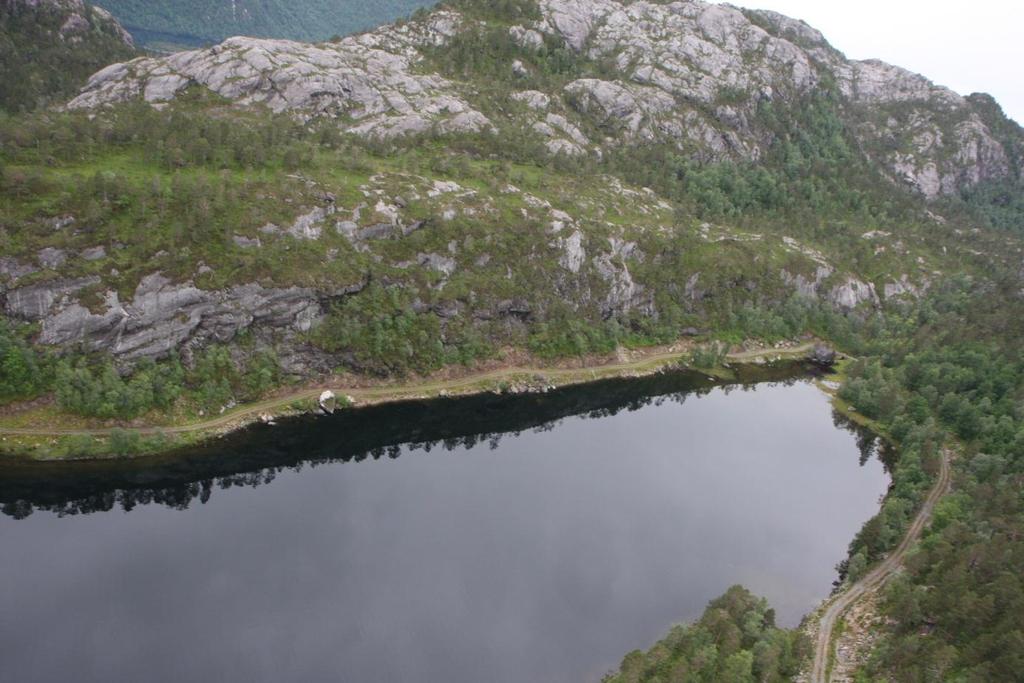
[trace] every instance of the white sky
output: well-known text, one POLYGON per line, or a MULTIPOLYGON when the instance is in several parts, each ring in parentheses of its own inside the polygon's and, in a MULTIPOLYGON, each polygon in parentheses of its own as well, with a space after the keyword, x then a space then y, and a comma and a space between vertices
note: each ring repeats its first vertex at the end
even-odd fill
POLYGON ((854 59, 876 58, 917 72, 964 95, 974 92, 987 92, 996 98, 1010 117, 1024 125, 1024 0, 839 0, 732 0, 732 5, 773 10, 804 21, 822 32, 832 45, 854 59))

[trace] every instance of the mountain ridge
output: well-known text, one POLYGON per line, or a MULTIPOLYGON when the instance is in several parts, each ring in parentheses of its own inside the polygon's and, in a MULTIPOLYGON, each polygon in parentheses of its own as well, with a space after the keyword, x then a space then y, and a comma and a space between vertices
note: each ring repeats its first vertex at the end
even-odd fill
MULTIPOLYGON (((847 60, 813 28, 778 14, 699 2, 621 4, 612 0, 545 0, 538 4, 540 19, 509 25, 509 37, 520 49, 519 67, 528 71, 531 51, 546 52, 545 40, 558 41, 582 58, 614 61, 609 78, 579 78, 543 95, 566 102, 569 116, 535 123, 562 153, 586 152, 579 118, 597 119, 598 126, 620 126, 619 136, 674 143, 707 160, 757 161, 770 143, 769 135, 754 119, 761 103, 822 91, 832 84, 848 108, 847 121, 856 131, 861 148, 897 182, 905 183, 931 199, 952 195, 987 181, 1019 180, 1019 166, 974 109, 971 101, 912 72, 875 60, 847 60)), ((434 125, 452 126, 455 132, 484 130, 492 124, 472 106, 472 96, 456 82, 422 70, 425 53, 487 24, 442 7, 415 21, 317 46, 235 37, 215 47, 159 59, 146 59, 98 73, 70 107, 93 107, 142 95, 151 102, 165 101, 189 85, 201 85, 235 102, 267 104, 272 110, 347 115, 361 123, 348 129, 365 134, 385 136, 424 132, 434 125), (416 100, 401 91, 407 78, 411 89, 435 93, 436 97, 416 100), (363 61, 363 50, 376 58, 374 62, 363 61), (401 109, 427 109, 427 116, 401 109)), ((601 142, 588 140, 592 152, 601 142)))

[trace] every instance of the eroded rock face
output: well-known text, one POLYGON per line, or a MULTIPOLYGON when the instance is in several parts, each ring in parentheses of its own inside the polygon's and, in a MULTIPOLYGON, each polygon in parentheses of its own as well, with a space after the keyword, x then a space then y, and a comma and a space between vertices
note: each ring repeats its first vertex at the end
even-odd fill
POLYGON ((784 282, 791 287, 798 296, 826 301, 834 307, 843 310, 853 310, 863 305, 876 306, 881 304, 874 285, 866 282, 852 275, 838 275, 832 266, 822 263, 817 266, 812 277, 801 274, 794 274, 784 270, 781 274, 784 282))
POLYGON ((919 298, 927 289, 927 282, 921 285, 913 283, 907 275, 903 274, 899 280, 884 284, 884 296, 886 300, 897 298, 919 298))
POLYGON ((609 290, 601 306, 602 315, 606 318, 636 311, 646 315, 653 315, 655 311, 653 296, 644 286, 634 281, 628 265, 631 260, 642 261, 643 256, 635 243, 612 237, 609 241, 610 251, 593 258, 594 267, 599 275, 609 286, 609 290))
MULTIPOLYGON (((85 288, 97 284, 100 279, 55 280, 8 291, 5 312, 13 318, 41 323, 39 343, 62 347, 81 345, 90 350, 106 350, 122 361, 166 356, 186 344, 214 341, 222 343, 230 341, 242 330, 259 328, 283 333, 306 332, 323 314, 323 294, 304 288, 265 288, 257 284, 244 284, 217 291, 202 290, 191 283, 173 283, 158 272, 141 280, 130 302, 121 302, 116 292, 105 292, 102 310, 95 312, 85 307, 75 295, 85 288)), ((364 286, 359 282, 346 293, 358 291, 364 286)))
POLYGON ((289 41, 234 37, 212 48, 178 53, 167 57, 145 58, 109 66, 93 76, 81 94, 67 105, 71 109, 91 108, 139 98, 154 104, 169 101, 191 85, 201 86, 240 105, 263 105, 275 112, 291 111, 305 117, 323 116, 346 117, 355 121, 348 129, 367 136, 386 137, 425 132, 437 125, 442 132, 480 131, 490 127, 489 121, 460 97, 449 82, 437 75, 420 73, 412 67, 419 57, 417 46, 441 44, 457 27, 458 16, 448 12, 438 12, 428 21, 383 29, 333 43, 311 45, 289 41))
POLYGON ((9 316, 30 321, 37 321, 45 317, 51 309, 66 302, 69 296, 100 282, 98 277, 71 279, 59 279, 15 289, 8 291, 6 296, 5 313, 9 316))
POLYGON ((558 240, 558 245, 562 248, 562 253, 559 259, 560 265, 571 273, 575 274, 579 273, 584 263, 586 256, 586 251, 583 243, 585 238, 580 230, 575 230, 567 238, 558 240))
POLYGON ((568 47, 596 59, 613 60, 621 76, 616 81, 585 79, 566 88, 583 114, 597 116, 600 123, 616 122, 626 136, 694 142, 702 159, 759 159, 772 138, 756 124, 756 109, 762 101, 790 98, 816 90, 825 79, 833 80, 852 105, 874 112, 899 107, 889 125, 863 124, 854 130, 866 150, 885 150, 898 131, 916 129, 912 140, 899 151, 875 153, 874 159, 885 167, 892 181, 905 184, 931 199, 958 192, 984 181, 1009 177, 1012 171, 1007 152, 963 97, 912 72, 876 60, 850 61, 831 47, 820 33, 804 23, 773 12, 749 10, 694 0, 664 3, 605 0, 539 0, 543 18, 537 28, 564 41, 568 47))
POLYGON ((912 109, 901 108, 888 117, 883 125, 868 123, 862 124, 859 129, 866 137, 883 137, 893 140, 906 140, 900 149, 873 154, 875 159, 889 170, 893 179, 906 185, 930 199, 953 194, 982 182, 1007 178, 1013 173, 1010 160, 1003 145, 993 138, 989 130, 976 114, 963 105, 941 115, 932 112, 926 101, 912 109))
MULTIPOLYGON (((539 21, 510 27, 509 38, 524 52, 509 58, 508 69, 528 78, 532 72, 529 55, 555 41, 606 66, 601 76, 578 79, 560 92, 522 91, 511 96, 541 115, 527 123, 545 138, 549 153, 575 155, 642 140, 672 143, 703 161, 736 160, 757 161, 772 143, 774 135, 757 117, 764 101, 791 103, 834 82, 861 148, 885 169, 888 178, 932 199, 1013 174, 1011 156, 967 100, 917 74, 875 60, 849 61, 809 25, 776 13, 695 0, 668 2, 612 0, 538 0, 539 21), (580 119, 587 119, 609 133, 605 139, 586 141, 580 119), (565 125, 556 125, 544 116, 560 115, 565 125), (574 112, 552 107, 564 100, 574 112)), ((443 8, 422 19, 380 29, 335 43, 311 44, 235 37, 211 48, 113 65, 96 74, 70 108, 91 108, 138 98, 160 106, 192 86, 206 88, 240 106, 259 105, 305 118, 331 117, 356 134, 380 138, 429 133, 445 135, 493 130, 496 126, 474 106, 474 89, 429 72, 424 66, 424 48, 443 47, 456 33, 474 28, 474 21, 443 8)))
POLYGON ((873 284, 867 283, 849 275, 843 281, 836 285, 828 292, 827 301, 837 308, 849 310, 856 308, 862 304, 867 303, 877 305, 879 301, 873 284))

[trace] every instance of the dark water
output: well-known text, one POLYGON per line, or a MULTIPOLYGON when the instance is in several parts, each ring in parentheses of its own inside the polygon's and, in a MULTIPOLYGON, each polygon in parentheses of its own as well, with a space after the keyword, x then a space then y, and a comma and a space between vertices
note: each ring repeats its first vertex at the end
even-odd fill
POLYGON ((0 466, 0 681, 595 681, 632 648, 649 646, 674 622, 696 618, 708 601, 738 582, 769 598, 784 624, 792 625, 829 591, 847 544, 862 523, 875 512, 888 479, 865 439, 835 424, 827 401, 810 383, 788 382, 722 390, 683 374, 629 382, 617 381, 538 396, 414 403, 248 430, 201 452, 128 463, 0 466))

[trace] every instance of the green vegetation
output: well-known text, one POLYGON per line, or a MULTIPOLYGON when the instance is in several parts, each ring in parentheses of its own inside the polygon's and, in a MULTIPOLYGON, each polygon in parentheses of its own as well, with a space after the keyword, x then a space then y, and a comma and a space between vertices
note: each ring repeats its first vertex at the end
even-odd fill
POLYGON ((888 587, 883 608, 896 624, 890 637, 875 652, 867 672, 874 677, 894 673, 898 680, 1017 680, 1024 651, 1024 578, 1016 569, 1024 559, 1024 540, 1019 532, 1024 521, 1024 501, 1019 494, 1024 470, 1024 416, 1020 409, 1024 395, 1024 359, 1019 348, 1021 303, 999 297, 966 296, 964 291, 953 290, 926 309, 929 320, 920 322, 930 336, 905 349, 894 348, 875 365, 865 363, 861 376, 873 375, 878 383, 876 392, 864 386, 849 391, 853 400, 872 406, 872 393, 879 397, 872 409, 899 441, 899 458, 894 489, 878 522, 869 523, 852 548, 869 556, 889 542, 886 536, 895 516, 889 508, 914 500, 936 468, 936 451, 944 441, 942 431, 953 434, 960 442, 955 494, 941 504, 918 552, 908 560, 908 573, 888 587))
POLYGON ((86 5, 83 18, 87 25, 65 36, 60 32, 71 14, 59 5, 47 3, 4 2, 0 7, 0 111, 30 111, 40 106, 73 95, 93 73, 112 63, 127 60, 135 56, 135 51, 122 40, 112 22, 96 14, 90 5, 86 5))
POLYGON ((726 356, 728 349, 724 345, 716 344, 698 346, 691 354, 691 362, 694 367, 705 369, 717 367, 722 363, 726 356))
POLYGON ((242 402, 256 400, 285 380, 274 352, 247 350, 248 340, 240 339, 237 358, 225 346, 211 346, 193 355, 187 369, 178 356, 156 363, 148 359, 135 364, 127 374, 119 372, 108 357, 74 354, 59 360, 34 348, 15 332, 5 320, 0 319, 0 405, 27 400, 53 392, 60 408, 72 414, 103 419, 130 420, 154 411, 172 411, 181 399, 199 413, 211 412, 242 402))
POLYGON ((809 644, 803 635, 774 626, 774 613, 763 599, 758 599, 742 587, 735 586, 710 603, 700 620, 690 626, 675 626, 667 637, 646 652, 635 651, 625 656, 618 673, 605 677, 605 683, 647 683, 681 681, 696 683, 772 683, 790 680, 799 672, 801 663, 809 650, 809 644))
POLYGON ((0 405, 22 400, 35 398, 50 388, 52 377, 52 364, 49 358, 40 353, 20 335, 11 326, 5 319, 0 318, 0 405))
POLYGON ((858 150, 840 113, 840 96, 826 91, 785 103, 763 102, 759 107, 757 123, 766 129, 774 142, 767 156, 756 163, 699 163, 689 151, 680 152, 664 145, 650 145, 639 150, 622 148, 611 162, 612 168, 632 181, 658 190, 698 218, 742 221, 743 217, 758 216, 757 223, 777 214, 807 225, 820 224, 823 218, 840 218, 866 227, 906 220, 913 215, 914 202, 880 174, 858 150))
POLYGON ((184 372, 178 363, 165 363, 158 366, 150 362, 138 366, 130 378, 122 378, 109 362, 93 368, 83 360, 74 364, 63 360, 58 367, 56 375, 57 398, 61 407, 71 412, 93 417, 130 419, 154 409, 170 409, 180 394, 184 372))
POLYGON ((76 361, 64 360, 58 363, 54 385, 57 399, 61 408, 75 414, 105 419, 129 420, 154 410, 170 411, 182 395, 201 412, 211 412, 241 402, 254 400, 282 382, 280 367, 274 353, 263 351, 250 355, 245 362, 235 361, 226 347, 211 346, 195 356, 191 368, 186 370, 178 358, 158 363, 144 361, 135 366, 129 375, 120 375, 108 359, 98 363, 82 357, 76 361))
POLYGON ((327 351, 350 354, 354 363, 364 370, 384 376, 414 373, 427 374, 449 364, 464 363, 492 355, 494 351, 487 341, 470 329, 452 326, 443 332, 439 317, 431 312, 415 313, 408 293, 396 287, 371 286, 370 290, 357 297, 347 299, 333 309, 314 335, 315 343, 327 351))
POLYGON ((395 20, 431 3, 426 0, 381 0, 371 3, 354 0, 234 0, 170 0, 162 2, 155 0, 99 0, 98 4, 111 12, 145 45, 168 42, 188 45, 218 42, 230 36, 241 35, 309 41, 325 40, 333 36, 358 32, 395 20))
POLYGON ((942 502, 920 547, 908 560, 908 572, 891 584, 884 594, 883 609, 895 626, 872 655, 864 680, 1017 680, 1024 643, 1016 636, 1024 630, 1024 578, 1015 569, 1024 558, 1024 542, 1019 532, 1024 519, 1019 487, 1024 471, 1024 416, 1020 409, 1024 395, 1024 362, 1019 345, 1022 307, 1020 299, 951 279, 916 307, 886 321, 881 342, 863 337, 860 347, 874 352, 851 367, 840 395, 864 414, 878 421, 895 442, 894 484, 880 514, 866 525, 851 545, 849 561, 839 568, 853 580, 896 544, 937 471, 941 449, 952 439, 957 439, 956 493, 942 502))
POLYGON ((969 209, 988 227, 1024 234, 1024 194, 1021 193, 1019 181, 1007 180, 1007 181, 983 183, 964 193, 962 199, 969 209))
MULTIPOLYGON (((758 163, 705 161, 696 149, 641 143, 608 146, 603 155, 551 156, 507 94, 514 89, 557 91, 576 77, 613 77, 610 66, 548 41, 529 52, 510 39, 507 25, 529 20, 536 6, 519 0, 483 4, 466 0, 454 4, 483 24, 459 33, 445 49, 429 50, 423 67, 459 81, 499 134, 421 135, 384 143, 342 134, 336 121, 308 121, 230 106, 195 90, 160 110, 132 103, 102 112, 0 115, 0 254, 39 269, 21 276, 18 287, 60 278, 92 278, 79 295, 82 305, 102 311, 110 293, 129 303, 142 279, 158 271, 170 280, 218 291, 243 283, 316 289, 324 314, 318 325, 288 337, 244 338, 134 365, 69 347, 61 356, 30 343, 37 330, 0 321, 0 405, 51 395, 66 414, 121 421, 208 414, 324 371, 319 364, 290 376, 277 360, 286 351, 321 353, 341 369, 381 377, 415 375, 491 357, 508 345, 551 359, 667 342, 708 329, 690 361, 699 367, 714 367, 726 346, 752 339, 770 343, 812 333, 860 359, 847 365, 839 397, 891 441, 893 486, 880 512, 853 540, 840 579, 854 581, 896 545, 935 478, 943 447, 957 443, 955 493, 940 504, 931 529, 881 602, 891 623, 862 675, 863 680, 1018 680, 1024 665, 1024 499, 1024 304, 1020 252, 1024 194, 1018 180, 987 184, 930 206, 890 182, 857 145, 852 127, 860 123, 828 83, 808 97, 785 93, 759 106, 754 123, 770 142, 758 163), (927 294, 845 308, 795 293, 797 277, 826 293, 854 273, 877 293, 908 279, 927 294), (289 233, 298 216, 329 207, 334 212, 315 241, 289 233), (44 269, 38 254, 45 248, 67 253, 67 263, 44 269), (578 230, 577 269, 566 266, 567 243, 578 230), (373 236, 357 239, 342 233, 341 220, 373 236), (389 218, 390 202, 401 206, 402 228, 389 218), (525 76, 508 68, 514 58, 529 65, 525 76), (67 215, 76 217, 73 230, 53 227, 67 215), (571 214, 571 224, 552 221, 558 210, 571 214), (92 261, 77 256, 102 245, 92 261)), ((613 680, 783 680, 793 675, 807 647, 795 633, 777 629, 765 604, 734 588, 691 627, 680 627, 648 653, 631 653, 613 680)), ((169 33, 232 32, 223 8, 124 2, 142 26, 169 33), (180 23, 160 23, 163 11, 180 23)), ((333 31, 308 3, 286 17, 284 5, 242 5, 253 29, 333 31)), ((43 91, 61 92, 64 75, 52 80, 4 78, 5 97, 29 107, 43 91)), ((1017 140, 1021 133, 981 96, 972 96, 972 105, 1000 139, 1017 140)), ((159 447, 130 430, 114 433, 102 448, 122 454, 159 447)), ((614 125, 567 103, 591 141, 617 134, 614 125)), ((1024 152, 1009 144, 1016 178, 1024 152)), ((96 443, 82 441, 79 453, 96 452, 96 443)))

